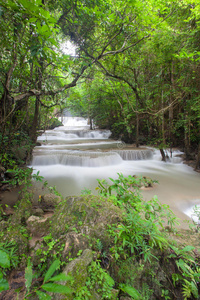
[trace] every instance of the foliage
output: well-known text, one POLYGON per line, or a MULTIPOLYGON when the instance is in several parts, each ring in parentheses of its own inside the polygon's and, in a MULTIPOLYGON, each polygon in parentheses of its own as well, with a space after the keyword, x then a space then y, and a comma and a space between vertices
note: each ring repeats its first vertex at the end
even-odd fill
MULTIPOLYGON (((109 238, 106 244, 100 239, 89 238, 89 245, 95 252, 96 259, 87 267, 87 275, 86 284, 77 290, 73 290, 73 279, 70 284, 70 278, 61 272, 64 265, 75 258, 69 253, 67 257, 62 257, 65 244, 62 236, 54 238, 51 234, 43 237, 43 241, 39 246, 36 254, 33 258, 24 256, 27 261, 27 265, 25 273, 26 299, 33 297, 41 299, 45 297, 51 298, 51 293, 59 293, 65 295, 72 294, 73 299, 90 299, 95 291, 103 299, 113 299, 113 293, 118 292, 118 296, 128 295, 134 299, 148 299, 155 296, 155 292, 164 299, 170 299, 174 291, 182 289, 183 299, 198 298, 199 282, 199 268, 198 257, 195 256, 194 247, 190 246, 180 247, 168 240, 168 232, 164 226, 168 224, 168 229, 175 234, 174 225, 178 222, 167 206, 161 205, 155 196, 151 201, 144 202, 139 192, 140 186, 152 184, 152 180, 145 178, 139 178, 134 176, 128 177, 118 174, 118 179, 110 179, 110 185, 104 181, 98 181, 101 199, 112 203, 120 208, 122 217, 119 222, 108 227, 109 238), (162 283, 158 278, 162 273, 162 283)), ((17 253, 17 242, 2 242, 0 246, 0 262, 1 266, 0 285, 2 291, 9 288, 6 276, 11 268, 16 268, 21 258, 17 253)), ((77 236, 81 235, 84 224, 80 218, 77 224, 80 230, 77 236)), ((66 225, 66 230, 77 230, 71 223, 66 225)), ((81 248, 77 255, 81 255, 81 248)), ((7 231, 11 230, 11 224, 10 225, 7 231)))
MULTIPOLYGON (((159 260, 155 255, 155 249, 159 249, 163 253, 167 251, 167 249, 171 249, 171 253, 167 257, 168 260, 174 259, 178 269, 177 273, 171 274, 175 288, 181 281, 183 296, 187 299, 193 295, 196 299, 198 296, 198 284, 199 268, 195 261, 195 260, 191 253, 194 247, 190 246, 180 249, 169 243, 165 231, 161 231, 161 229, 165 229, 164 225, 169 224, 171 232, 174 228, 174 225, 177 224, 177 220, 167 205, 161 205, 155 196, 151 201, 143 201, 139 192, 139 187, 141 186, 142 178, 139 179, 132 176, 125 178, 122 174, 118 174, 119 178, 116 180, 110 179, 115 184, 109 185, 104 181, 98 181, 99 183, 100 194, 114 202, 114 204, 120 206, 124 211, 124 218, 123 222, 109 227, 108 231, 114 239, 114 245, 110 248, 113 258, 118 261, 128 260, 131 256, 136 261, 141 261, 152 264, 154 260, 159 260), (116 192, 114 197, 111 192, 116 192)), ((121 286, 121 290, 136 299, 142 299, 140 294, 136 288, 123 283, 121 286)), ((170 299, 168 291, 163 289, 162 294, 165 299, 170 299)))
POLYGON ((192 219, 195 226, 196 225, 197 230, 199 230, 200 220, 200 207, 196 205, 195 205, 193 209, 192 219))
POLYGON ((4 277, 5 273, 6 275, 6 270, 10 269, 11 268, 17 268, 19 262, 19 258, 16 254, 16 251, 17 245, 15 241, 11 241, 9 242, 1 242, 0 245, 0 292, 4 291, 9 289, 9 285, 7 280, 4 277))
POLYGON ((63 125, 61 121, 60 121, 55 117, 53 117, 49 116, 49 120, 47 120, 47 121, 44 125, 42 124, 40 125, 40 129, 46 130, 53 129, 59 126, 62 126, 63 125))
POLYGON ((7 280, 4 277, 3 279, 3 274, 2 269, 5 269, 10 267, 10 258, 6 251, 0 250, 0 292, 5 291, 3 290, 7 290, 9 289, 9 285, 7 280))
POLYGON ((176 218, 167 206, 162 206, 155 197, 151 200, 146 202, 142 200, 142 198, 139 192, 139 188, 142 183, 149 184, 149 181, 145 178, 139 178, 132 176, 125 177, 121 174, 118 174, 118 179, 116 180, 110 179, 114 184, 108 186, 106 182, 99 181, 100 194, 106 196, 111 196, 113 191, 117 194, 110 199, 118 206, 125 208, 124 224, 119 224, 110 228, 109 230, 110 234, 114 237, 115 245, 112 249, 113 254, 117 260, 121 256, 127 257, 131 255, 142 256, 145 261, 150 259, 152 254, 151 249, 157 247, 162 250, 168 247, 168 243, 161 233, 159 228, 163 228, 164 218, 166 218, 172 229, 176 222, 176 218))
POLYGON ((36 141, 39 129, 48 127, 49 119, 66 107, 76 113, 92 118, 99 127, 111 129, 115 138, 121 137, 126 142, 140 144, 154 142, 160 149, 165 145, 176 146, 180 145, 185 147, 186 155, 190 153, 191 148, 197 149, 199 141, 199 119, 200 111, 198 90, 199 84, 198 63, 200 50, 197 41, 199 37, 199 4, 190 0, 169 2, 149 0, 144 2, 137 0, 132 2, 108 1, 75 1, 65 0, 57 3, 39 1, 27 3, 21 0, 0 1, 1 33, 1 42, 0 115, 1 134, 0 139, 0 155, 3 161, 7 154, 19 164, 30 159, 31 151, 36 141), (70 40, 75 45, 76 53, 74 57, 62 52, 60 45, 70 40), (27 152, 20 160, 12 150, 17 147, 27 152))
POLYGON ((183 293, 184 299, 189 299, 192 295, 196 298, 198 298, 199 293, 198 292, 198 280, 200 272, 200 268, 199 267, 195 262, 193 257, 191 254, 192 250, 194 250, 194 246, 187 246, 182 249, 179 249, 175 247, 170 247, 173 249, 173 253, 168 257, 176 258, 175 262, 177 266, 180 273, 176 274, 172 274, 172 277, 174 286, 177 286, 181 281, 183 288, 183 293))
POLYGON ((97 260, 98 261, 93 261, 88 268, 88 276, 86 280, 86 285, 83 287, 77 292, 76 293, 74 298, 72 299, 77 300, 88 299, 90 298, 87 298, 92 296, 91 291, 96 290, 99 296, 100 294, 102 300, 103 299, 112 299, 112 289, 115 283, 113 279, 109 276, 107 272, 101 268, 99 261, 97 260))
POLYGON ((116 199, 117 201, 121 201, 123 203, 129 202, 130 205, 131 201, 134 206, 134 201, 137 201, 137 196, 139 196, 139 187, 144 186, 151 186, 152 184, 157 182, 156 180, 152 180, 145 177, 138 177, 129 175, 128 177, 124 177, 123 174, 117 173, 119 178, 115 180, 111 178, 108 178, 114 183, 111 185, 109 185, 106 180, 97 180, 99 185, 95 190, 99 190, 99 194, 105 197, 108 196, 108 197, 112 195, 112 193, 116 194, 116 199))
POLYGON ((64 274, 65 273, 61 273, 54 275, 54 273, 59 269, 60 265, 61 262, 58 260, 54 260, 50 267, 49 268, 46 272, 44 277, 43 282, 40 286, 34 287, 33 282, 34 275, 32 267, 32 265, 29 258, 27 267, 25 271, 25 277, 26 283, 25 281, 26 290, 25 299, 27 299, 32 296, 36 294, 37 295, 39 299, 52 299, 52 298, 47 292, 63 294, 63 295, 67 295, 72 293, 71 289, 64 285, 56 283, 59 282, 67 281, 71 280, 71 277, 64 274))

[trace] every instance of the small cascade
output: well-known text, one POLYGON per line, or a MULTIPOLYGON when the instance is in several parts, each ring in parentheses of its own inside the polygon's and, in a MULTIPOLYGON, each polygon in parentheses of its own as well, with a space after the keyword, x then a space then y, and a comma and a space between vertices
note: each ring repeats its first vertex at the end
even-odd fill
MULTIPOLYGON (((87 120, 81 117, 63 117, 65 118, 60 118, 60 121, 63 123, 64 127, 69 127, 67 128, 71 127, 73 128, 77 127, 81 128, 80 127, 83 129, 84 128, 90 129, 88 128, 90 127, 87 120)), ((57 128, 60 129, 60 127, 57 128)))
POLYGON ((64 129, 66 130, 59 130, 46 131, 45 133, 38 137, 37 141, 42 141, 46 142, 54 140, 60 141, 59 140, 84 138, 85 139, 108 139, 111 134, 112 133, 108 130, 68 130, 64 129))
POLYGON ((64 151, 66 152, 61 151, 57 151, 57 152, 52 151, 49 153, 37 155, 34 156, 32 163, 33 166, 42 165, 44 166, 49 165, 55 165, 57 164, 73 166, 90 167, 100 167, 119 164, 122 162, 122 158, 117 153, 113 152, 96 152, 88 151, 90 152, 84 151, 64 151))
POLYGON ((153 151, 150 149, 141 149, 139 150, 113 150, 116 152, 120 155, 123 160, 135 160, 133 161, 140 160, 145 160, 152 159, 153 157, 153 151))
MULTIPOLYGON (((167 150, 165 150, 165 153, 167 158, 167 162, 170 163, 174 164, 178 164, 182 163, 183 160, 181 156, 182 156, 183 152, 179 151, 180 150, 175 150, 172 152, 171 152, 167 150)), ((156 150, 154 149, 153 159, 156 160, 161 161, 162 159, 161 155, 159 150, 156 150)))

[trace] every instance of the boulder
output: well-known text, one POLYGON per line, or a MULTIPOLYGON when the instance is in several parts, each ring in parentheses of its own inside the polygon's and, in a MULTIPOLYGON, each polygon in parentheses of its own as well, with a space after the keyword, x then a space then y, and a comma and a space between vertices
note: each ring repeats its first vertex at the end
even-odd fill
MULTIPOLYGON (((85 249, 80 257, 77 258, 72 261, 67 265, 63 271, 66 275, 71 275, 73 278, 73 282, 71 288, 77 292, 77 291, 81 289, 81 287, 85 286, 88 275, 87 269, 88 265, 92 262, 93 258, 93 254, 91 249, 85 249)), ((72 295, 66 296, 64 296, 60 294, 53 294, 52 300, 59 300, 64 299, 69 300, 73 300, 73 296, 72 295)), ((69 284, 68 280, 67 282, 62 282, 63 285, 69 285, 69 284)), ((98 299, 100 298, 95 298, 98 299)))
POLYGON ((62 200, 62 198, 61 197, 56 195, 52 193, 48 193, 50 194, 45 194, 41 196, 41 199, 40 204, 42 209, 47 211, 48 210, 54 209, 62 200))
POLYGON ((32 215, 26 220, 27 228, 31 233, 31 235, 37 237, 41 237, 48 234, 49 230, 49 218, 45 217, 40 217, 32 215))
POLYGON ((74 231, 79 233, 79 237, 84 236, 91 240, 99 239, 106 248, 110 242, 110 236, 108 239, 108 234, 107 229, 109 225, 115 224, 122 220, 122 210, 114 205, 110 201, 99 196, 91 196, 73 197, 69 197, 64 201, 62 201, 62 204, 57 207, 52 218, 51 232, 53 237, 60 235, 66 235, 66 233, 74 231))

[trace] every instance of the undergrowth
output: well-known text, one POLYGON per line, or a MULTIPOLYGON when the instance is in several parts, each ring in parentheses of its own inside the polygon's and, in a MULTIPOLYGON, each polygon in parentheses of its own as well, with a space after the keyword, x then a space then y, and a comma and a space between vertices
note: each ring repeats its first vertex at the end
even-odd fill
MULTIPOLYGON (((4 237, 6 230, 0 234, 3 242, 0 243, 0 292, 9 290, 8 275, 12 269, 17 269, 22 260, 26 262, 25 275, 25 299, 36 297, 33 299, 54 299, 54 292, 62 295, 63 299, 70 299, 72 293, 77 300, 91 299, 94 290, 103 299, 119 299, 124 296, 128 296, 134 299, 199 299, 199 278, 200 274, 199 257, 194 247, 189 245, 182 247, 169 239, 169 232, 176 235, 178 223, 177 219, 167 205, 161 205, 156 196, 149 201, 144 201, 140 193, 140 186, 150 186, 154 184, 152 180, 142 177, 131 176, 125 177, 119 173, 117 179, 110 178, 110 183, 104 180, 98 180, 98 189, 100 198, 120 208, 122 217, 118 222, 106 227, 111 241, 106 249, 99 238, 91 238, 89 244, 96 257, 88 267, 86 284, 76 292, 71 283, 73 279, 62 272, 64 268, 75 256, 66 261, 62 254, 65 244, 61 238, 53 239, 50 233, 43 237, 43 241, 36 252, 38 263, 34 264, 28 252, 19 257, 17 250, 19 245, 13 241, 5 241, 4 237)), ((13 180, 22 178, 27 188, 30 182, 28 180, 29 172, 25 172, 27 176, 21 177, 20 173, 15 173, 13 180)), ((26 222, 20 226, 20 233, 27 237, 26 222)), ((24 201, 30 202, 28 190, 24 192, 24 201)), ((7 229, 11 230, 14 225, 7 220, 7 229)), ((80 233, 85 223, 79 220, 80 233)), ((49 188, 52 193, 58 194, 55 188, 49 188)), ((43 180, 37 173, 34 179, 43 180)), ((16 208, 16 212, 21 209, 19 204, 16 208)), ((65 224, 68 229, 73 224, 65 224)), ((82 255, 81 249, 78 255, 82 255)))

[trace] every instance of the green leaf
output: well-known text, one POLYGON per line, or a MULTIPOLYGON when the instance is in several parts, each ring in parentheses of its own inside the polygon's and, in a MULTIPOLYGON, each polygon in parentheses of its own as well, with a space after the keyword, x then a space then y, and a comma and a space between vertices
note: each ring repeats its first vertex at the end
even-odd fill
POLYGON ((0 266, 3 268, 9 268, 10 266, 10 259, 8 254, 4 251, 0 250, 0 266))
POLYGON ((185 251, 190 251, 195 249, 195 247, 189 245, 185 247, 181 250, 184 251, 187 252, 185 251))
POLYGON ((6 279, 3 278, 3 274, 0 270, 0 292, 4 291, 9 289, 9 285, 6 279))
POLYGON ((49 281, 68 281, 72 279, 72 277, 65 274, 65 273, 61 273, 49 279, 49 281))
POLYGON ((36 291, 36 293, 38 296, 39 300, 49 300, 53 298, 49 295, 41 291, 36 291))
POLYGON ((29 291, 32 283, 33 275, 32 270, 32 266, 30 262, 30 260, 29 258, 27 268, 25 270, 25 278, 26 282, 25 280, 25 285, 27 289, 28 293, 29 291))
POLYGON ((45 275, 44 279, 44 283, 49 280, 54 273, 58 268, 60 266, 60 262, 59 260, 55 260, 49 268, 46 274, 45 275))
POLYGON ((69 287, 62 285, 54 283, 49 283, 42 285, 41 289, 42 288, 47 291, 50 292, 64 294, 68 294, 72 293, 72 291, 69 287))
POLYGON ((30 18, 29 21, 30 23, 34 22, 33 23, 37 21, 37 18, 30 18))
POLYGON ((198 295, 198 289, 194 282, 192 280, 191 282, 191 286, 192 292, 196 299, 197 298, 198 298, 199 293, 198 295))
POLYGON ((141 299, 141 296, 139 292, 133 287, 126 285, 120 285, 121 290, 129 295, 135 299, 133 300, 137 300, 141 299))
POLYGON ((106 275, 104 275, 107 282, 110 287, 114 286, 115 284, 115 282, 111 276, 106 273, 104 274, 106 275))

